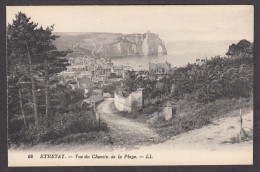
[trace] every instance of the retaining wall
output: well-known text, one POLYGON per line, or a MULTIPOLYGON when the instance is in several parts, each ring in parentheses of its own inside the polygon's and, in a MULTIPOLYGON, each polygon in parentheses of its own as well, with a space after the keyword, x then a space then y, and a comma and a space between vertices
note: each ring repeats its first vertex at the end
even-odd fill
POLYGON ((135 108, 140 109, 142 106, 142 91, 138 91, 131 93, 128 97, 124 97, 116 93, 114 95, 114 100, 115 106, 119 111, 123 111, 130 112, 135 108))

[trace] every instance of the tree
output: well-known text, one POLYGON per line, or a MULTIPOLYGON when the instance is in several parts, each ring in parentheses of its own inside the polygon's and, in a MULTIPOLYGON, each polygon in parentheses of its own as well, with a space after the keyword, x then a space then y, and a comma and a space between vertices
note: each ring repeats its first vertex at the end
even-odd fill
POLYGON ((24 62, 25 58, 27 58, 28 62, 28 64, 24 63, 28 66, 29 70, 29 74, 31 81, 32 88, 31 88, 33 103, 33 107, 35 123, 36 129, 38 125, 38 114, 37 105, 36 90, 35 81, 34 77, 32 60, 33 58, 33 51, 36 40, 35 39, 35 31, 38 24, 34 23, 35 22, 30 22, 30 18, 29 18, 23 13, 19 12, 16 16, 16 17, 12 24, 8 24, 7 33, 8 45, 6 46, 9 46, 13 53, 18 53, 19 55, 19 62, 24 62))
MULTIPOLYGON (((30 76, 31 86, 31 93, 33 105, 34 119, 36 129, 37 137, 37 141, 39 138, 39 114, 42 112, 38 108, 39 101, 41 97, 42 92, 38 92, 35 90, 41 90, 42 86, 44 86, 45 92, 45 114, 47 121, 50 113, 50 96, 49 92, 50 86, 58 82, 57 75, 60 72, 66 69, 68 62, 65 57, 68 53, 64 51, 58 51, 56 47, 52 43, 52 41, 59 37, 52 34, 53 26, 43 29, 42 27, 38 28, 36 23, 30 22, 30 18, 23 13, 19 12, 16 17, 12 24, 9 24, 7 30, 7 50, 8 72, 8 76, 15 78, 13 83, 18 85, 14 86, 17 90, 17 95, 19 95, 19 102, 22 116, 25 116, 25 111, 23 105, 23 97, 21 89, 21 84, 19 84, 23 77, 30 76), (39 96, 37 99, 37 93, 39 96)), ((24 125, 26 126, 26 121, 24 121, 24 125)))
POLYGON ((250 47, 251 43, 248 41, 244 39, 242 40, 241 40, 237 43, 236 47, 237 45, 237 50, 242 53, 245 54, 247 49, 250 47))
POLYGON ((134 91, 136 91, 137 87, 136 78, 135 72, 133 71, 127 71, 126 74, 127 76, 124 82, 124 86, 125 90, 126 91, 130 93, 134 91))
POLYGON ((36 30, 37 50, 37 55, 41 58, 36 58, 38 59, 37 63, 39 64, 37 68, 37 71, 42 71, 37 74, 41 77, 44 77, 45 91, 45 115, 48 120, 50 113, 49 111, 50 107, 50 98, 49 89, 51 84, 54 84, 58 82, 55 78, 55 75, 64 70, 66 70, 66 66, 68 66, 68 62, 67 59, 63 58, 62 57, 66 56, 68 52, 66 51, 58 51, 56 47, 52 42, 54 40, 60 36, 53 35, 52 33, 54 26, 53 24, 52 26, 45 29, 44 30, 41 26, 40 28, 36 30))
POLYGON ((236 44, 233 44, 229 46, 229 49, 227 53, 225 54, 232 57, 239 57, 243 56, 244 57, 248 57, 252 56, 253 52, 253 44, 252 44, 248 41, 245 39, 241 40, 236 44))
POLYGON ((229 49, 227 53, 225 54, 229 56, 229 55, 232 56, 236 54, 234 53, 238 50, 236 50, 236 46, 237 45, 233 44, 229 46, 229 49))

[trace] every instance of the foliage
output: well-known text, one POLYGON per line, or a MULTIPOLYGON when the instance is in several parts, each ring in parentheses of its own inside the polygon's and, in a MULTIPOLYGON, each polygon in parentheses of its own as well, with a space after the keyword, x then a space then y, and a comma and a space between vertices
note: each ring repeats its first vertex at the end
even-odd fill
POLYGON ((52 103, 53 110, 52 108, 53 113, 54 113, 64 110, 68 111, 68 106, 76 103, 79 102, 84 99, 84 91, 80 89, 73 90, 70 88, 63 85, 56 85, 58 86, 50 90, 51 99, 53 100, 52 103))
POLYGON ((71 105, 77 106, 81 110, 80 106, 76 104, 84 98, 84 90, 74 90, 58 84, 60 79, 57 74, 66 69, 68 62, 65 57, 70 51, 58 51, 53 42, 59 37, 52 34, 53 26, 45 28, 39 27, 37 23, 32 22, 30 18, 20 11, 13 22, 7 26, 7 68, 8 90, 8 134, 9 144, 32 143, 36 143, 39 141, 46 141, 49 139, 53 139, 57 136, 61 137, 67 134, 82 132, 96 131, 96 128, 92 125, 96 125, 96 120, 92 117, 94 113, 79 111, 72 114, 71 105), (65 123, 59 126, 61 120, 65 120, 65 123))
POLYGON ((120 85, 116 82, 114 83, 112 83, 108 85, 104 85, 102 88, 102 92, 105 93, 110 93, 112 97, 114 94, 115 89, 116 91, 116 86, 120 85))
POLYGON ((137 76, 136 76, 134 71, 128 71, 130 70, 126 71, 126 76, 127 76, 125 80, 124 81, 124 87, 125 91, 130 92, 136 91, 138 84, 136 81, 137 80, 137 76))
POLYGON ((228 52, 225 54, 230 56, 233 57, 239 57, 243 56, 245 57, 249 57, 253 55, 253 49, 254 43, 251 44, 250 42, 244 39, 242 40, 240 40, 237 44, 233 44, 229 46, 229 48, 228 52))
MULTIPOLYGON (((89 111, 83 110, 80 106, 80 102, 68 105, 66 111, 61 112, 57 110, 55 114, 49 118, 47 122, 43 115, 39 119, 38 133, 40 137, 39 138, 41 142, 52 141, 50 142, 55 142, 59 139, 74 134, 94 132, 104 131, 105 133, 107 130, 107 126, 103 123, 99 126, 94 113, 91 109, 89 111)), ((36 144, 36 128, 31 121, 29 124, 28 129, 24 131, 21 124, 21 120, 12 120, 10 129, 13 131, 9 135, 9 145, 13 144, 18 145, 23 143, 27 143, 36 144)))
POLYGON ((242 58, 232 59, 228 58, 214 57, 203 65, 190 64, 185 67, 177 69, 171 77, 171 83, 175 85, 175 89, 173 93, 173 97, 177 99, 183 98, 185 94, 189 94, 193 95, 195 101, 205 103, 209 102, 214 101, 221 98, 230 98, 249 97, 252 91, 253 87, 253 59, 249 58, 242 58))
POLYGON ((143 88, 143 98, 146 99, 151 99, 164 96, 168 94, 170 89, 168 86, 169 79, 167 78, 166 77, 160 80, 159 80, 155 77, 156 78, 152 77, 150 79, 150 76, 144 77, 142 75, 136 74, 132 71, 128 71, 126 79, 124 81, 124 91, 128 92, 129 93, 133 92, 137 90, 137 88, 143 88))
POLYGON ((59 36, 53 35, 52 32, 54 28, 54 24, 50 27, 45 28, 47 29, 43 29, 41 26, 40 28, 35 30, 37 49, 33 50, 35 51, 35 56, 36 56, 40 57, 34 62, 38 65, 36 69, 38 73, 38 76, 43 77, 47 75, 50 77, 54 76, 58 73, 62 71, 66 70, 66 66, 69 66, 68 61, 66 58, 62 58, 66 56, 68 52, 66 51, 58 51, 56 47, 52 42, 58 38, 59 38, 59 36))
POLYGON ((227 98, 231 98, 248 97, 252 91, 253 87, 253 59, 245 57, 241 58, 224 58, 217 56, 208 60, 205 64, 201 65, 193 64, 189 64, 186 66, 178 68, 169 76, 165 76, 160 79, 153 79, 148 76, 145 78, 142 77, 130 72, 128 78, 124 82, 125 90, 130 92, 134 91, 138 88, 144 88, 143 93, 144 99, 149 99, 160 98, 163 96, 167 97, 171 97, 175 99, 183 99, 187 95, 191 95, 191 98, 196 102, 206 103, 214 101, 218 99, 227 98), (175 88, 172 91, 172 86, 175 88))
MULTIPOLYGON (((67 113, 61 113, 57 112, 51 119, 50 123, 50 127, 45 130, 40 130, 42 131, 41 140, 44 141, 52 141, 63 137, 67 135, 81 133, 85 133, 93 131, 97 131, 101 130, 98 127, 98 123, 93 112, 91 111, 82 110, 80 107, 80 104, 77 104, 77 108, 71 109, 69 107, 67 113)), ((44 129, 47 125, 43 125, 44 129)))
MULTIPOLYGON (((24 129, 26 128, 25 109, 23 104, 24 98, 22 91, 22 87, 20 82, 23 78, 28 77, 30 78, 31 87, 26 89, 31 90, 31 93, 27 92, 26 95, 31 95, 31 100, 33 101, 28 102, 33 108, 34 119, 34 123, 37 127, 38 120, 38 116, 36 92, 36 87, 33 68, 34 66, 32 62, 33 59, 36 59, 36 56, 34 56, 34 52, 36 48, 37 41, 35 33, 37 24, 33 22, 30 22, 30 18, 29 18, 23 13, 19 12, 16 17, 12 24, 8 24, 7 31, 7 63, 8 67, 7 69, 8 79, 13 79, 18 81, 16 82, 8 82, 8 88, 15 89, 19 96, 20 112, 23 117, 24 121, 24 129)), ((12 109, 12 106, 16 106, 14 100, 17 95, 9 94, 9 103, 8 107, 12 109)), ((11 118, 12 114, 8 114, 11 118)))

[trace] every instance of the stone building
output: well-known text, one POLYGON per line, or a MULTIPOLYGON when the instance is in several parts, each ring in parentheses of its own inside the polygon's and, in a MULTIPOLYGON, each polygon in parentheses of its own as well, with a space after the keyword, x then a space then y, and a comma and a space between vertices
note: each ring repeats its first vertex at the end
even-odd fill
POLYGON ((149 73, 152 74, 170 74, 171 72, 171 64, 166 61, 165 63, 149 63, 149 73))
POLYGON ((111 73, 111 68, 109 67, 98 66, 96 72, 97 76, 101 75, 106 76, 110 75, 111 73))

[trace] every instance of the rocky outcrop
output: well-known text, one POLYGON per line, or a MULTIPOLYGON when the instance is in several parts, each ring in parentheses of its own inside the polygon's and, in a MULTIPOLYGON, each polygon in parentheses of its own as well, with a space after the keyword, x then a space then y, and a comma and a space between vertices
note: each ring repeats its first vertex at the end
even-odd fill
POLYGON ((163 54, 167 54, 167 51, 164 42, 160 39, 158 34, 148 32, 144 34, 129 34, 123 35, 117 38, 111 42, 110 43, 106 43, 103 47, 103 52, 105 56, 116 56, 137 55, 158 55, 159 53, 163 54), (158 50, 161 49, 161 52, 158 50))
POLYGON ((61 36, 60 38, 53 41, 53 42, 58 49, 62 51, 63 50, 71 49, 71 50, 79 52, 91 53, 95 56, 99 55, 104 56, 111 57, 115 56, 138 55, 148 55, 167 54, 166 48, 164 42, 160 38, 158 34, 152 33, 148 32, 143 34, 139 33, 133 34, 111 33, 64 33, 62 32, 54 33, 61 36))

